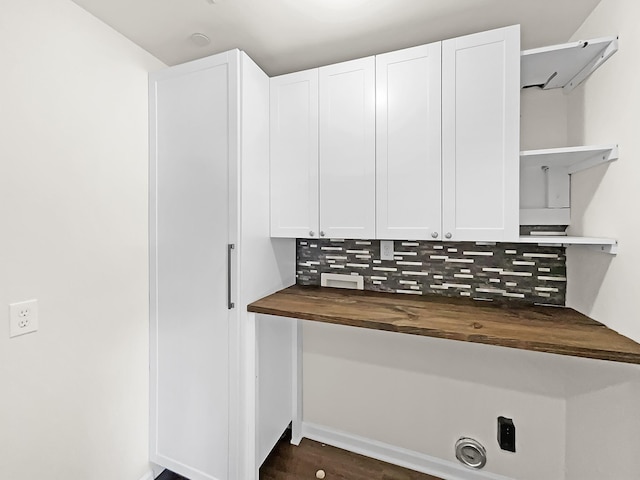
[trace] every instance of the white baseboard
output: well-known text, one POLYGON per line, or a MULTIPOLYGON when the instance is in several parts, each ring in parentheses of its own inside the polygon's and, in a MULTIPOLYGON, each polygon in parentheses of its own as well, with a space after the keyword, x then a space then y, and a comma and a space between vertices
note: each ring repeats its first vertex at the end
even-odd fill
POLYGON ((436 476, 448 480, 513 480, 504 476, 478 470, 473 470, 458 464, 366 438, 338 431, 323 426, 302 422, 302 437, 331 445, 346 450, 420 472, 436 476))
POLYGON ((151 465, 152 469, 145 473, 140 479, 141 480, 154 480, 158 477, 164 472, 164 468, 158 465, 152 464, 151 465))

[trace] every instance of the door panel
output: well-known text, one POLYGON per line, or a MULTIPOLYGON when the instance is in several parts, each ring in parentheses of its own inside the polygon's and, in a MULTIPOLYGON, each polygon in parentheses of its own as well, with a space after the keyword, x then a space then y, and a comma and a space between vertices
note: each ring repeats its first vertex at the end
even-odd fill
POLYGON ((318 237, 318 69, 314 69, 273 78, 270 82, 271 110, 270 114, 271 138, 270 172, 271 198, 271 237, 318 237))
POLYGON ((320 68, 320 229, 328 238, 373 238, 375 233, 375 57, 366 58, 320 68))
POLYGON ((433 239, 432 234, 440 235, 441 226, 441 42, 376 56, 376 131, 376 218, 377 238, 396 239, 433 239))
POLYGON ((152 159, 152 193, 151 206, 152 226, 152 289, 151 293, 152 365, 152 461, 193 479, 226 479, 228 475, 229 395, 229 316, 227 308, 227 246, 229 234, 229 100, 230 67, 224 55, 209 60, 214 65, 191 72, 168 73, 153 82, 156 118, 152 159))
POLYGON ((519 167, 520 39, 519 26, 515 26, 443 41, 443 231, 451 235, 452 240, 514 241, 518 238, 519 167))

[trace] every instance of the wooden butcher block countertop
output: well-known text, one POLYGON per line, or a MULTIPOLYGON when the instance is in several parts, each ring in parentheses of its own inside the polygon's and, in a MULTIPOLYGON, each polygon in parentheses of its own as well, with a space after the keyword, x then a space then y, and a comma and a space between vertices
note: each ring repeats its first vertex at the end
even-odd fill
POLYGON ((640 364, 640 345, 582 314, 572 309, 555 307, 497 305, 466 299, 432 296, 418 296, 320 287, 292 286, 252 303, 247 307, 250 312, 365 328, 544 352, 619 362, 640 364))

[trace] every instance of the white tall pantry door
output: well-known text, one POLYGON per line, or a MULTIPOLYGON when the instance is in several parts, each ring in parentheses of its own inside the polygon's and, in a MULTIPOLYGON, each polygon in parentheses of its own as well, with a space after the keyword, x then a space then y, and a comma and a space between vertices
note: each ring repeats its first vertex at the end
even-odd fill
POLYGON ((519 233, 519 123, 520 101, 520 26, 512 26, 444 41, 442 45, 442 114, 443 222, 444 240, 465 241, 516 241, 519 233))
POLYGON ((151 198, 150 213, 151 260, 151 460, 193 480, 227 479, 229 467, 229 323, 227 271, 228 265, 229 224, 230 86, 235 80, 235 66, 225 53, 208 59, 205 66, 189 64, 153 75, 151 79, 151 198))

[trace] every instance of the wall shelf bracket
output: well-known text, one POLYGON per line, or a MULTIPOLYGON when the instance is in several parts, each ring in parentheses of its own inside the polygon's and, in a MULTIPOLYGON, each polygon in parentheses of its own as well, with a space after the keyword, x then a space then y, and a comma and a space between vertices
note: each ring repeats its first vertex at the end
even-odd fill
POLYGON ((521 53, 521 88, 538 87, 544 89, 562 88, 566 94, 579 85, 612 56, 618 49, 618 37, 605 37, 586 41, 580 41, 534 49, 526 50, 521 53))

